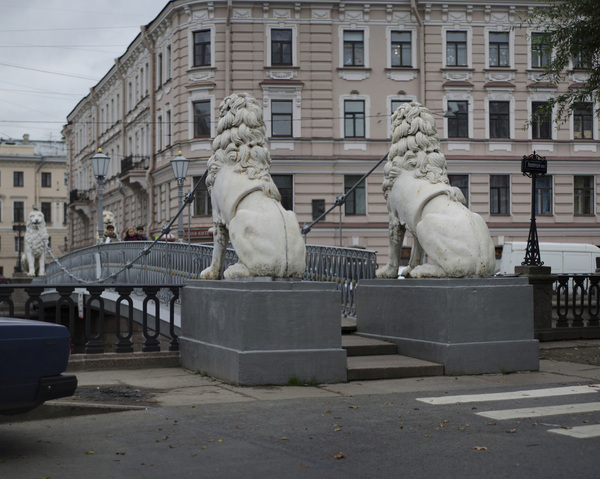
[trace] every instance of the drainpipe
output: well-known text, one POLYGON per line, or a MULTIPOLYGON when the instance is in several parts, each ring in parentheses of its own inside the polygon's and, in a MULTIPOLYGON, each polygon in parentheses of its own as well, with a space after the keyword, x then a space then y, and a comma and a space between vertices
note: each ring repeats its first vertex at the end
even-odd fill
POLYGON ((418 26, 419 61, 419 68, 420 72, 419 77, 419 100, 421 104, 426 105, 425 90, 425 38, 424 23, 417 6, 417 0, 410 0, 411 9, 417 20, 418 26))
POLYGON ((224 97, 230 96, 231 90, 231 24, 232 8, 233 0, 227 0, 227 17, 226 21, 225 44, 225 93, 224 97))
MULTIPOLYGON (((156 90, 155 86, 156 76, 156 59, 154 45, 147 30, 146 26, 141 26, 142 37, 142 41, 144 45, 150 53, 150 72, 148 72, 149 78, 150 129, 147 133, 149 134, 149 162, 148 169, 146 173, 146 183, 148 188, 147 193, 147 209, 146 230, 148 235, 153 226, 154 212, 154 196, 153 192, 154 188, 154 179, 152 175, 156 166, 155 148, 156 134, 155 130, 156 126, 154 121, 156 113, 156 90)), ((173 65, 171 65, 172 71, 174 70, 173 65)))
MULTIPOLYGON (((120 137, 121 149, 121 154, 126 153, 126 128, 125 124, 126 114, 126 103, 127 99, 126 92, 126 81, 119 58, 115 58, 116 70, 121 80, 120 109, 121 110, 119 114, 120 118, 121 133, 120 137)), ((126 200, 124 196, 121 202, 121 206, 120 210, 124 212, 125 210, 125 202, 126 200)), ((120 157, 117 161, 121 161, 120 157)))

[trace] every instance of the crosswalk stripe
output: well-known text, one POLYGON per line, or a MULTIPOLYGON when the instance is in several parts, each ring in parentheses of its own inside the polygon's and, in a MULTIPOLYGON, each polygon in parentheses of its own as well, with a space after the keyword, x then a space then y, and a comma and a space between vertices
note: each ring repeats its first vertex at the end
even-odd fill
POLYGON ((600 411, 600 402, 594 402, 590 403, 574 404, 556 406, 551 406, 532 408, 526 408, 502 410, 495 411, 481 412, 475 413, 481 416, 499 420, 537 417, 579 413, 600 411))
POLYGON ((600 424, 593 425, 574 427, 570 429, 550 429, 549 432, 569 436, 580 439, 591 438, 600 436, 600 424))
POLYGON ((530 390, 500 393, 448 396, 423 398, 416 398, 419 401, 437 405, 486 401, 493 401, 517 399, 535 398, 570 395, 575 394, 595 393, 600 391, 600 384, 595 384, 591 385, 553 388, 530 390))

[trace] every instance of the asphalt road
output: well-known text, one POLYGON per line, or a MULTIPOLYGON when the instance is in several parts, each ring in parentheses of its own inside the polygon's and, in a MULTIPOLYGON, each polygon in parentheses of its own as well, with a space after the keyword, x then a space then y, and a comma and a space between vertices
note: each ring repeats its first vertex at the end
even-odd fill
POLYGON ((438 476, 454 478, 598 478, 600 436, 584 439, 562 435, 577 428, 600 425, 600 390, 583 382, 575 382, 472 389, 414 391, 405 393, 287 399, 171 407, 157 407, 141 410, 0 424, 0 479, 140 478, 365 478, 428 478, 438 476), (527 415, 547 406, 567 406, 552 415, 526 418, 498 419, 481 415, 527 407, 527 415), (520 392, 521 398, 482 397, 478 394, 520 392), (579 413, 575 408, 582 404, 592 404, 579 413), (448 399, 448 404, 438 404, 454 394, 464 397, 448 399), (541 391, 538 398, 528 391, 541 391), (584 385, 572 391, 563 388, 584 385))

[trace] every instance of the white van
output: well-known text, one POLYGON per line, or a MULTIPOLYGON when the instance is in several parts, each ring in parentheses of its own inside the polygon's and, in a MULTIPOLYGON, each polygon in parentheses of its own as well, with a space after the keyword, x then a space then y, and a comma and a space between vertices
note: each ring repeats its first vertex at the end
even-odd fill
MULTIPOLYGON (((594 245, 589 244, 567 243, 539 243, 541 262, 542 260, 544 266, 551 266, 551 274, 590 274, 595 273, 597 267, 596 258, 600 258, 600 248, 594 245)), ((502 256, 500 263, 499 274, 514 274, 514 270, 515 266, 520 266, 524 260, 527 247, 527 242, 508 242, 503 245, 502 256)))

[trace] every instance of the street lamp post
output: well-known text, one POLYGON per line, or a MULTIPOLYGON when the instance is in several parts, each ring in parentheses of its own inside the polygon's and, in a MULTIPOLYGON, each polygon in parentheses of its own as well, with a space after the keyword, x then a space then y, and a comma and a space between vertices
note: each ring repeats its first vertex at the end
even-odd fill
POLYGON ((93 173, 98 183, 98 244, 101 243, 104 235, 103 216, 103 195, 104 181, 107 175, 110 159, 107 155, 103 154, 101 149, 99 148, 97 153, 91 159, 92 163, 93 173))
POLYGON ((171 164, 174 176, 177 181, 178 187, 179 207, 178 230, 178 241, 183 243, 183 237, 184 233, 183 224, 182 206, 183 200, 183 185, 188 171, 189 161, 183 156, 181 151, 179 151, 178 156, 171 161, 171 164))

